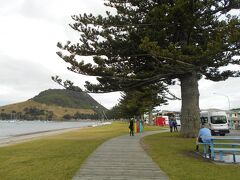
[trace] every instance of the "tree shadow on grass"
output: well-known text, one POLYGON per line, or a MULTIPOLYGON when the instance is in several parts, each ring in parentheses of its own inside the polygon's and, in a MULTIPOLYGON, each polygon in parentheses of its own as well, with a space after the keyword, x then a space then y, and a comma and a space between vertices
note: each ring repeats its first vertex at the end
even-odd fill
POLYGON ((205 158, 203 154, 202 153, 191 150, 186 150, 188 151, 184 150, 186 151, 181 151, 181 155, 182 154, 185 156, 190 157, 195 159, 200 160, 207 162, 212 162, 212 160, 208 158, 205 158))

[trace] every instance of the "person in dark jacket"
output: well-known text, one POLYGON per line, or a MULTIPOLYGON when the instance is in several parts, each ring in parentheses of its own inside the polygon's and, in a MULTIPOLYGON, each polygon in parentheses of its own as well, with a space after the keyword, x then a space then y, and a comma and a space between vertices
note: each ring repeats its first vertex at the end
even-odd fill
POLYGON ((174 123, 172 117, 171 118, 170 116, 169 121, 170 132, 173 132, 174 123))
POLYGON ((178 132, 177 126, 177 122, 175 116, 173 116, 173 121, 172 119, 173 123, 174 132, 178 132))
POLYGON ((130 135, 130 136, 134 136, 134 123, 133 119, 130 119, 129 125, 130 135))

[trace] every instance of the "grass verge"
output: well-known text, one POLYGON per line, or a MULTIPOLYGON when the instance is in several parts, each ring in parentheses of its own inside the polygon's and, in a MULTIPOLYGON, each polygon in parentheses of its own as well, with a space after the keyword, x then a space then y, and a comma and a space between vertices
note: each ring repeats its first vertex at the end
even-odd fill
MULTIPOLYGON (((110 125, 92 128, 87 128, 58 135, 51 136, 40 139, 27 142, 6 147, 0 147, 0 179, 8 180, 17 180, 40 179, 44 180, 48 179, 55 180, 60 180, 71 179, 84 161, 99 145, 108 139, 119 135, 128 133, 128 124, 117 122, 110 125)), ((143 130, 159 130, 159 127, 146 126, 143 130)))
POLYGON ((216 164, 209 160, 207 160, 201 157, 194 152, 195 146, 195 139, 188 139, 179 137, 177 133, 161 133, 159 134, 152 135, 144 138, 143 142, 149 154, 162 170, 167 173, 167 174, 171 180, 216 180, 214 179, 221 180, 234 180, 238 180, 240 176, 240 166, 232 164, 216 164))

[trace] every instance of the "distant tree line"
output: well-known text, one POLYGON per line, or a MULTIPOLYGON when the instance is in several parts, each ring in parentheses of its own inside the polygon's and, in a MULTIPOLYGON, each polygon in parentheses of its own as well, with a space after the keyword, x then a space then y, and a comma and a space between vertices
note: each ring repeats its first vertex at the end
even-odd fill
POLYGON ((14 110, 13 110, 9 113, 10 112, 5 112, 5 109, 2 109, 0 115, 0 119, 3 120, 17 119, 24 120, 37 120, 35 119, 42 120, 52 120, 54 115, 55 114, 51 111, 44 110, 33 107, 29 107, 31 108, 26 108, 22 111, 24 112, 17 112, 14 110))
MULTIPOLYGON (((10 112, 5 112, 5 109, 2 109, 0 115, 0 120, 9 120, 13 119, 26 120, 53 120, 54 116, 54 113, 51 111, 40 109, 33 107, 29 107, 31 108, 24 108, 23 112, 17 112, 14 110, 9 113, 10 112)), ((82 114, 78 112, 73 115, 69 114, 66 114, 61 118, 65 120, 75 119, 73 120, 82 119, 88 119, 97 120, 102 118, 102 115, 98 113, 94 114, 82 114)))

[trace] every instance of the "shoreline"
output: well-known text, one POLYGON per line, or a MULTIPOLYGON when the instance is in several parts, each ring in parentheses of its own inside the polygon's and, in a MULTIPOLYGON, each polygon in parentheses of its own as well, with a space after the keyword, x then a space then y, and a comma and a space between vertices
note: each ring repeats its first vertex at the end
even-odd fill
POLYGON ((33 140, 40 139, 40 138, 52 135, 56 135, 61 134, 67 132, 79 130, 84 128, 88 128, 92 126, 87 126, 85 127, 81 127, 69 128, 53 130, 43 131, 30 133, 17 135, 9 137, 2 139, 0 139, 0 147, 4 147, 20 143, 27 142, 33 140))
POLYGON ((91 125, 81 127, 65 128, 52 130, 40 131, 29 133, 21 134, 8 137, 0 139, 0 147, 4 147, 16 144, 33 140, 40 139, 40 138, 52 135, 56 135, 61 134, 66 132, 75 131, 85 128, 88 128, 100 126, 107 125, 111 124, 111 122, 105 122, 101 123, 98 123, 91 125))

